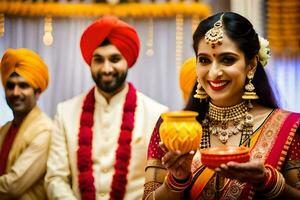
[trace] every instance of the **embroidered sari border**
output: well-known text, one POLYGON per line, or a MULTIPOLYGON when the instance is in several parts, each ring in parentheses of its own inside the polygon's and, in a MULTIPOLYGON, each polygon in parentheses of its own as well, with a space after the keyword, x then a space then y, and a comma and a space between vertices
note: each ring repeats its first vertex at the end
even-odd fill
POLYGON ((282 123, 287 116, 283 114, 280 110, 277 110, 273 112, 273 113, 266 122, 266 123, 262 128, 261 133, 257 141, 251 151, 251 159, 259 159, 265 161, 270 152, 273 147, 277 137, 279 131, 281 127, 282 123))
POLYGON ((281 129, 279 130, 284 130, 279 132, 277 138, 277 139, 270 153, 267 158, 265 163, 267 163, 275 167, 275 165, 278 170, 281 170, 283 164, 288 150, 291 143, 296 132, 296 127, 299 122, 298 123, 296 122, 300 120, 300 115, 295 113, 287 113, 288 115, 284 121, 282 123, 281 129))

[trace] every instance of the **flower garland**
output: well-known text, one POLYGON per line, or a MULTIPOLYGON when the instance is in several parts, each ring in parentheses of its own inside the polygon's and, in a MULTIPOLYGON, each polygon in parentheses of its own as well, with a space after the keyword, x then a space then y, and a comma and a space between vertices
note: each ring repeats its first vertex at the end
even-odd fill
POLYGON ((0 2, 0 13, 4 13, 5 15, 24 16, 50 16, 57 17, 80 16, 97 17, 105 15, 114 15, 120 17, 131 17, 135 18, 142 17, 173 17, 181 13, 184 16, 199 16, 199 18, 206 18, 212 13, 211 8, 208 4, 203 3, 199 2, 193 3, 185 3, 181 2, 177 3, 173 2, 163 3, 126 3, 122 4, 112 5, 105 3, 93 3, 89 4, 85 3, 62 3, 36 2, 32 3, 26 2, 0 2))
MULTIPOLYGON (((87 95, 83 103, 82 111, 80 120, 79 139, 78 143, 79 147, 77 153, 77 164, 79 172, 79 187, 81 194, 82 199, 87 200, 95 200, 96 196, 95 191, 96 191, 94 183, 92 155, 92 145, 93 133, 92 129, 94 122, 93 118, 94 114, 95 106, 95 101, 94 92, 95 88, 92 88, 87 95)), ((127 93, 123 109, 122 123, 119 137, 118 142, 118 147, 116 151, 116 161, 114 165, 115 170, 115 174, 113 176, 110 195, 110 200, 120 200, 124 198, 127 181, 127 177, 129 162, 131 155, 131 149, 132 131, 134 127, 134 118, 137 98, 136 91, 132 84, 128 82, 129 88, 128 93, 127 93)))
POLYGON ((269 58, 271 57, 269 43, 269 41, 260 36, 258 36, 259 40, 260 48, 258 54, 259 60, 263 67, 266 66, 267 63, 269 58))

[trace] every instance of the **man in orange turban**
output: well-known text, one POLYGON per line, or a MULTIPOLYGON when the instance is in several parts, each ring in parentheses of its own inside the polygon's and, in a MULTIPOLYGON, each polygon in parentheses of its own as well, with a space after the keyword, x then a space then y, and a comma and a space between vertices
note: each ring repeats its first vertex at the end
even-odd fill
POLYGON ((35 89, 40 89, 41 93, 47 88, 49 79, 48 69, 46 65, 40 57, 34 52, 30 50, 23 48, 18 49, 8 49, 5 53, 2 59, 1 64, 1 73, 2 83, 5 87, 6 82, 12 73, 15 72, 24 78, 25 78, 29 85, 35 89))
POLYGON ((82 34, 80 45, 83 58, 90 67, 92 77, 96 86, 88 92, 65 102, 60 103, 57 107, 56 121, 47 166, 46 182, 47 194, 50 199, 66 199, 70 200, 81 199, 98 199, 135 200, 143 198, 144 171, 146 164, 147 147, 154 126, 161 113, 167 111, 167 107, 158 103, 136 90, 132 84, 126 81, 128 69, 132 67, 138 58, 140 46, 138 34, 132 26, 114 17, 103 17, 90 25, 82 34))
POLYGON ((8 49, 3 56, 0 67, 2 83, 5 90, 6 100, 13 113, 14 117, 12 121, 6 123, 0 130, 0 199, 26 199, 37 200, 46 199, 46 193, 43 186, 44 175, 46 170, 46 164, 52 126, 51 120, 41 111, 37 105, 37 100, 40 94, 47 88, 48 82, 48 70, 46 65, 36 53, 27 49, 8 49))

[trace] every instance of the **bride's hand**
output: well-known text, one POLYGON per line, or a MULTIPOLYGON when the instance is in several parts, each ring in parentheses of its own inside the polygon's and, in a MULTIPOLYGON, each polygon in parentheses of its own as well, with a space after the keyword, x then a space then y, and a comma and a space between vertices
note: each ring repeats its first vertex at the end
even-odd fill
POLYGON ((233 179, 237 179, 242 182, 247 182, 253 184, 259 184, 263 183, 266 177, 266 168, 264 167, 264 163, 258 160, 254 160, 245 163, 229 162, 226 164, 221 164, 219 167, 215 169, 215 171, 228 178, 233 179))
POLYGON ((162 163, 164 167, 168 170, 168 172, 172 174, 174 178, 178 179, 179 180, 183 180, 188 178, 190 174, 191 170, 191 166, 193 158, 193 157, 195 153, 194 151, 188 152, 190 153, 182 154, 179 150, 175 151, 168 151, 166 147, 162 144, 161 143, 161 148, 166 152, 164 156, 162 158, 162 163))

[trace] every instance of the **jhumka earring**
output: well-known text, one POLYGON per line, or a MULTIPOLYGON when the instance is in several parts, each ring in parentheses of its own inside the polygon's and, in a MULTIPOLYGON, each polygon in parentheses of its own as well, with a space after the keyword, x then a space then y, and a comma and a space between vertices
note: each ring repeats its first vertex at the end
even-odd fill
POLYGON ((199 81, 200 80, 196 80, 198 81, 198 83, 196 91, 196 95, 195 93, 194 98, 198 98, 200 101, 201 103, 203 100, 207 100, 208 96, 206 92, 201 85, 199 81))
POLYGON ((222 44, 223 36, 223 18, 224 14, 222 14, 219 20, 215 22, 213 27, 208 31, 207 31, 205 35, 205 39, 207 44, 211 44, 211 47, 214 48, 215 48, 216 43, 217 44, 221 45, 222 44))
POLYGON ((249 71, 247 75, 247 77, 249 81, 245 86, 245 91, 243 97, 242 95, 242 99, 247 100, 248 100, 248 108, 253 108, 253 106, 251 102, 251 100, 258 99, 259 99, 259 96, 256 94, 254 84, 253 86, 252 81, 254 77, 254 72, 250 71, 249 71))

